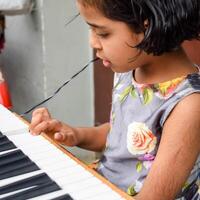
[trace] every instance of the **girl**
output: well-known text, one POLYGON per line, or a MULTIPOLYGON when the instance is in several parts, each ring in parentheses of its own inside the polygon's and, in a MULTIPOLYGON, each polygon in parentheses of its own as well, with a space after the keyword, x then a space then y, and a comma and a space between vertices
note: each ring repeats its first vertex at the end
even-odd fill
POLYGON ((69 146, 76 146, 95 151, 104 151, 97 170, 110 181, 132 196, 137 200, 170 200, 174 199, 189 200, 200 200, 199 190, 200 174, 200 94, 200 69, 188 59, 181 46, 183 40, 199 39, 200 25, 200 0, 77 0, 77 5, 81 15, 91 28, 90 43, 97 53, 97 57, 101 59, 105 67, 110 68, 115 72, 112 106, 110 122, 97 127, 85 128, 75 128, 54 119, 50 115, 46 108, 40 108, 33 112, 30 130, 33 135, 37 135, 43 132, 52 132, 55 140, 69 146))

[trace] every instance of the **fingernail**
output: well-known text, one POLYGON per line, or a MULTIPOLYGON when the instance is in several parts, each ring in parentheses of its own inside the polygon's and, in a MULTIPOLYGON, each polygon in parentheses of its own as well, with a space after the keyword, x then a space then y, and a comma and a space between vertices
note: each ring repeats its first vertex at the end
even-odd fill
POLYGON ((54 138, 57 140, 62 140, 63 139, 63 135, 60 133, 55 133, 54 138))
POLYGON ((39 134, 32 132, 31 133, 33 136, 37 136, 39 134))

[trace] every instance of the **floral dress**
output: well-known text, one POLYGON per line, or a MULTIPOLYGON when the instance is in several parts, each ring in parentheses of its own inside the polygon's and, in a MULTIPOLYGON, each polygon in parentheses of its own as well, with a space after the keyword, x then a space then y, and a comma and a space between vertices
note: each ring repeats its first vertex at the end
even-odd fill
MULTIPOLYGON (((177 78, 166 82, 154 84, 139 84, 134 81, 132 72, 129 72, 121 74, 115 74, 113 91, 112 106, 110 121, 111 129, 109 134, 108 134, 106 147, 97 170, 109 180, 130 195, 134 196, 141 190, 144 181, 156 156, 161 137, 162 137, 162 129, 165 121, 174 107, 185 97, 196 92, 200 93, 200 72, 177 78)), ((176 199, 183 200, 200 200, 200 154, 195 165, 184 187, 176 199)))

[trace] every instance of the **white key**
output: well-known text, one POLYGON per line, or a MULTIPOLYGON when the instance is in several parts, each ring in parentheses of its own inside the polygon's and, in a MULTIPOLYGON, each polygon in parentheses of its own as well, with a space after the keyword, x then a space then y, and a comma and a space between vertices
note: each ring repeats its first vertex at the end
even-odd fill
POLYGON ((110 192, 109 187, 104 185, 105 184, 100 184, 102 185, 96 185, 92 187, 87 188, 84 190, 80 190, 80 192, 77 188, 77 191, 71 192, 71 196, 75 198, 75 199, 82 200, 87 200, 89 198, 97 197, 95 196, 98 195, 102 193, 105 193, 110 192))
POLYGON ((33 198, 29 199, 30 200, 46 200, 55 198, 63 195, 67 194, 69 193, 63 190, 59 190, 61 191, 58 191, 50 193, 43 195, 33 198))
POLYGON ((0 105, 0 119, 1 123, 0 124, 0 128, 1 132, 5 134, 6 135, 18 134, 22 133, 21 134, 28 131, 28 125, 23 122, 18 118, 11 112, 1 104, 0 105))

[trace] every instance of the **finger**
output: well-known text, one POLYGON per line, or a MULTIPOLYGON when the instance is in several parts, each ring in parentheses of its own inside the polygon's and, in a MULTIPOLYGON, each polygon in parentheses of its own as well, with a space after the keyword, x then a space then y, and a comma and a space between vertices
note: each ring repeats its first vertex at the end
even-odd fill
POLYGON ((39 108, 35 110, 32 115, 34 117, 38 115, 39 114, 43 114, 41 115, 45 118, 43 119, 47 119, 51 118, 51 116, 48 110, 49 109, 43 108, 39 108))
POLYGON ((35 125, 34 129, 30 130, 33 135, 38 135, 42 133, 43 132, 47 133, 48 135, 48 132, 53 132, 60 131, 62 125, 61 122, 60 122, 57 120, 52 119, 52 120, 43 121, 36 126, 35 125))
POLYGON ((63 142, 65 139, 64 135, 62 133, 58 132, 54 134, 54 139, 58 141, 59 142, 63 142))
POLYGON ((71 146, 71 147, 76 145, 75 138, 74 139, 74 134, 71 132, 64 132, 66 133, 62 132, 56 132, 54 135, 54 139, 60 143, 65 144, 63 145, 71 146))
POLYGON ((38 108, 40 109, 35 110, 32 115, 32 118, 31 123, 29 128, 31 129, 29 130, 33 130, 35 126, 36 126, 41 122, 45 120, 49 120, 50 119, 50 115, 47 109, 43 108, 38 108))

